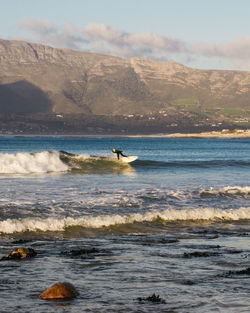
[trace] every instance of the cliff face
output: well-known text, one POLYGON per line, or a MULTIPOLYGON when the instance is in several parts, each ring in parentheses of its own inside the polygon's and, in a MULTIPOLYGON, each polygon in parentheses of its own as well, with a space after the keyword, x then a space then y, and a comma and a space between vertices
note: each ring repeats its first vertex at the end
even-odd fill
POLYGON ((63 49, 57 49, 38 44, 33 44, 21 41, 14 41, 0 40, 0 112, 9 113, 49 112, 77 114, 82 113, 115 115, 120 114, 142 114, 162 110, 174 112, 181 110, 206 112, 208 113, 226 110, 241 110, 247 114, 250 107, 250 73, 238 71, 201 70, 189 68, 174 62, 160 63, 140 58, 134 58, 127 60, 116 57, 63 49))

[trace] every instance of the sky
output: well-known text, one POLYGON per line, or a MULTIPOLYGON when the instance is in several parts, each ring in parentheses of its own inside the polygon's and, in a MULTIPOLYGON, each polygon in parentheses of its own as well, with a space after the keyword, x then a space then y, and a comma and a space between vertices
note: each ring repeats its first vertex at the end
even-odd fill
POLYGON ((190 67, 205 69, 250 70, 250 0, 0 0, 0 38, 10 40, 14 39, 45 44, 55 47, 72 49, 118 56, 123 58, 142 57, 162 62, 175 61, 190 67))

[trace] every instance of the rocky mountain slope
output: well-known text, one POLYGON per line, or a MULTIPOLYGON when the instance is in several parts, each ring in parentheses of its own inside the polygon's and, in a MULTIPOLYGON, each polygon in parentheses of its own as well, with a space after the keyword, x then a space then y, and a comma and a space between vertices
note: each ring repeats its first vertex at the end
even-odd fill
POLYGON ((204 70, 193 69, 174 62, 161 63, 141 58, 123 59, 111 56, 64 49, 58 49, 47 46, 20 41, 0 40, 0 113, 14 113, 18 114, 31 113, 37 113, 113 115, 146 114, 176 114, 180 112, 190 114, 198 114, 209 117, 241 118, 247 120, 250 116, 250 72, 236 71, 204 70))

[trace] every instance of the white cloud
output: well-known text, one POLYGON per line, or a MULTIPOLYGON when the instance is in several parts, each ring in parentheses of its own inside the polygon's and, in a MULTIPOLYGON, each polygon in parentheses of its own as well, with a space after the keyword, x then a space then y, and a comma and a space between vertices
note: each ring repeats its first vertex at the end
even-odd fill
POLYGON ((82 34, 73 24, 69 23, 64 24, 62 27, 59 27, 53 23, 49 19, 40 20, 25 18, 18 25, 20 29, 27 31, 33 35, 35 40, 40 42, 44 44, 49 44, 57 47, 75 49, 82 49, 82 44, 87 43, 87 41, 82 34))
POLYGON ((164 36, 151 32, 138 32, 130 33, 117 29, 105 24, 90 23, 80 30, 70 23, 65 24, 61 26, 56 25, 48 19, 40 20, 26 18, 19 23, 19 27, 23 30, 33 35, 31 39, 46 44, 52 45, 56 47, 64 47, 74 49, 81 49, 101 53, 116 55, 122 57, 128 57, 139 56, 164 61, 171 59, 178 61, 181 59, 192 60, 196 58, 200 58, 225 61, 226 65, 230 60, 233 64, 250 65, 250 36, 240 37, 230 41, 226 41, 219 44, 208 42, 191 43, 175 38, 168 36, 164 36))
POLYGON ((235 58, 237 59, 239 58, 250 59, 250 36, 245 36, 243 37, 239 37, 232 41, 227 41, 220 44, 208 43, 204 42, 198 43, 200 44, 193 45, 192 49, 195 53, 200 54, 206 56, 211 56, 211 57, 215 56, 231 58, 235 58))
POLYGON ((45 36, 49 34, 56 34, 57 32, 57 27, 49 20, 48 19, 40 20, 25 18, 19 23, 19 27, 26 29, 30 31, 38 34, 41 36, 45 36))
POLYGON ((122 31, 116 30, 116 29, 104 24, 94 24, 90 23, 83 30, 90 40, 92 39, 105 41, 113 45, 121 46, 142 47, 152 48, 166 51, 181 52, 186 51, 186 45, 183 41, 164 36, 161 36, 151 32, 141 32, 129 33, 122 31))

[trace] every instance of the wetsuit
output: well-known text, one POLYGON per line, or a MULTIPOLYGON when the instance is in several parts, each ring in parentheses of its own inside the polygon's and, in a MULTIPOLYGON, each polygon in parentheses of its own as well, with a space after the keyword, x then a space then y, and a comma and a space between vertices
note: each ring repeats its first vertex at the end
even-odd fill
POLYGON ((122 153, 123 151, 115 149, 115 151, 112 150, 112 152, 117 154, 117 158, 119 161, 120 155, 124 157, 125 157, 127 156, 122 153))

